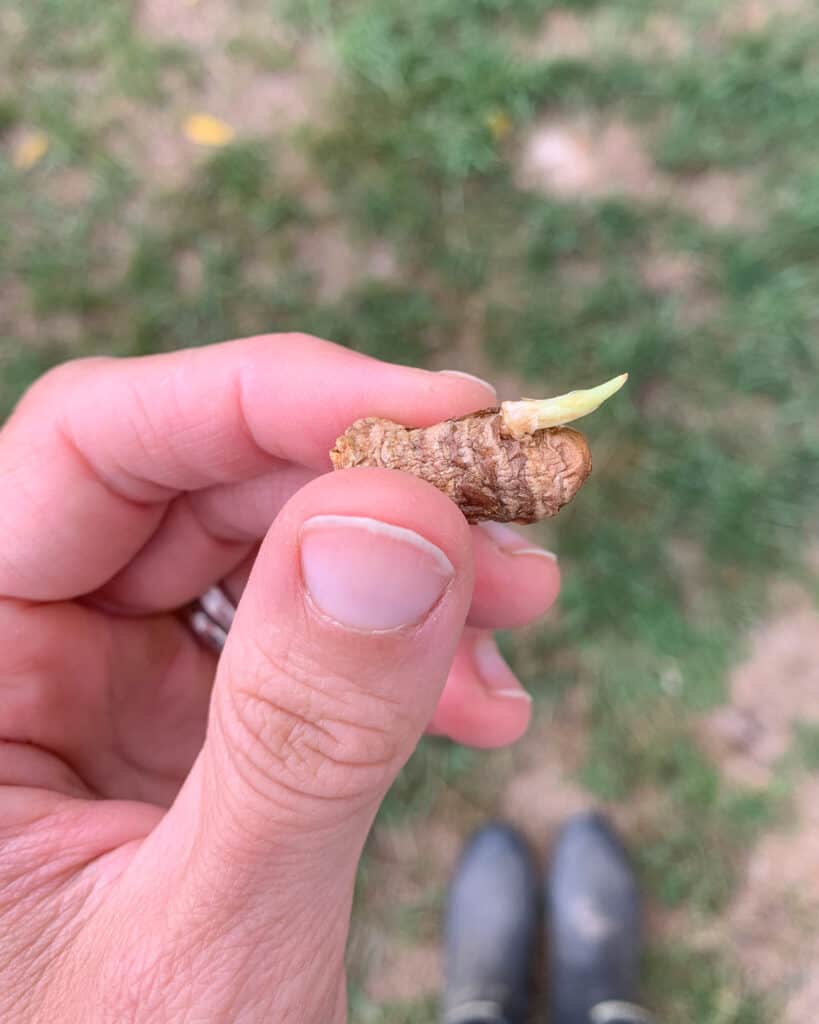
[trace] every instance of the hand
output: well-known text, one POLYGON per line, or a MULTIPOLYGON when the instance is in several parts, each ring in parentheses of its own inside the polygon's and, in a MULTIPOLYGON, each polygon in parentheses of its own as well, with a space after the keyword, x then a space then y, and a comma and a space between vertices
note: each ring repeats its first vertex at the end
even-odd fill
POLYGON ((476 380, 384 364, 305 336, 262 337, 138 360, 90 359, 67 364, 41 378, 21 401, 0 437, 0 1020, 38 1022, 285 1022, 337 1024, 345 1019, 344 952, 357 861, 378 805, 426 727, 466 743, 493 747, 517 739, 528 723, 529 701, 483 630, 522 624, 545 611, 559 588, 557 564, 512 535, 469 528, 457 508, 434 488, 403 474, 373 469, 326 473, 332 441, 357 417, 374 414, 421 425, 492 404, 492 394, 476 380), (197 643, 175 611, 218 581, 241 601, 220 660, 197 643))

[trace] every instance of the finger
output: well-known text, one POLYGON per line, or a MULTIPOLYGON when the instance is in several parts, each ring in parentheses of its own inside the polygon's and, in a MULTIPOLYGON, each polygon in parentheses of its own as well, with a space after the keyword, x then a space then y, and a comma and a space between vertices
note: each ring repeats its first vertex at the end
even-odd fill
POLYGON ((238 566, 247 562, 248 554, 255 550, 285 502, 318 474, 299 466, 287 466, 237 484, 223 485, 197 492, 189 492, 171 501, 164 519, 152 537, 127 565, 93 596, 101 606, 132 613, 147 613, 177 608, 194 600, 215 583, 231 575, 238 566))
POLYGON ((503 658, 491 634, 484 631, 467 629, 457 652, 444 690, 428 727, 428 732, 434 735, 444 735, 461 744, 481 748, 497 748, 513 743, 525 733, 531 717, 531 699, 503 658))
MULTIPOLYGON (((470 625, 488 629, 506 629, 526 625, 541 617, 554 603, 560 589, 560 573, 556 556, 535 544, 518 531, 500 524, 488 523, 472 529, 475 569, 475 585, 468 620, 470 625)), ((226 582, 235 600, 241 595, 252 568, 253 555, 249 554, 237 568, 226 575, 226 582)), ((259 527, 265 521, 260 518, 259 527)))
POLYGON ((527 625, 542 616, 556 600, 560 587, 560 574, 556 556, 535 544, 517 531, 508 526, 494 523, 486 523, 472 529, 475 566, 475 587, 469 617, 470 625, 491 629, 505 629, 527 625))
MULTIPOLYGON (((430 734, 443 735, 462 745, 484 748, 502 747, 513 743, 525 733, 531 717, 530 697, 503 658, 491 634, 481 629, 466 629, 461 639, 442 695, 427 729, 430 734)), ((256 555, 255 551, 224 580, 224 587, 234 602, 238 602, 250 575, 256 555)), ((480 547, 476 552, 476 583, 481 574, 480 547)), ((476 593, 468 616, 471 621, 476 615, 476 593)), ((526 538, 516 533, 517 540, 522 546, 527 544, 526 538)), ((542 554, 536 553, 534 565, 537 571, 542 554)), ((554 558, 545 558, 547 566, 555 566, 554 558)), ((535 613, 538 609, 534 603, 529 609, 535 613)), ((495 628, 508 628, 499 624, 495 628)))
POLYGON ((259 551, 260 545, 238 566, 224 579, 223 584, 224 590, 234 604, 238 604, 246 586, 259 551))
MULTIPOLYGON (((531 716, 530 697, 503 658, 492 635, 481 629, 466 629, 461 639, 442 695, 427 729, 430 734, 443 735, 463 745, 484 748, 502 747, 514 742, 526 732, 531 716)), ((256 556, 256 551, 224 580, 225 589, 234 602, 238 602, 250 575, 256 556)), ((472 620, 476 615, 476 597, 474 593, 469 615, 472 620)), ((478 557, 475 570, 476 582, 482 571, 478 557)), ((517 540, 524 546, 527 539, 516 533, 517 540)), ((554 558, 548 557, 545 564, 555 566, 554 558)), ((535 554, 533 558, 542 560, 543 555, 535 554)), ((534 613, 537 607, 533 604, 530 609, 534 613)), ((497 623, 496 628, 508 628, 497 623)))
POLYGON ((47 375, 24 397, 0 435, 0 472, 5 484, 5 499, 0 508, 0 532, 5 540, 0 561, 0 595, 37 600, 59 600, 83 595, 104 585, 148 542, 163 520, 167 503, 183 492, 250 479, 283 464, 295 463, 320 472, 328 467, 328 452, 337 436, 358 417, 375 414, 419 426, 492 403, 492 389, 468 378, 389 365, 303 335, 262 337, 138 359, 96 359, 69 363, 47 375))
MULTIPOLYGON (((42 766, 51 773, 49 787, 67 793, 65 780, 73 776, 97 796, 143 801, 166 806, 172 801, 203 743, 215 658, 198 644, 176 616, 135 619, 112 617, 74 603, 35 604, 4 600, 0 602, 0 635, 5 639, 0 656, 0 736, 10 744, 0 764, 0 785, 17 784, 31 770, 32 760, 23 751, 38 751, 42 766)), ((32 774, 28 785, 39 784, 32 774)))
MULTIPOLYGON (((205 960, 220 963, 220 977, 264 975, 267 987, 285 986, 276 1019, 297 1018, 307 990, 321 1004, 314 1019, 335 1020, 343 971, 343 948, 357 861, 379 802, 415 746, 440 696, 468 609, 472 588, 471 538, 461 513, 444 496, 415 478, 375 469, 323 476, 299 492, 276 520, 259 554, 219 667, 205 747, 177 802, 134 860, 130 882, 195 945, 203 935, 201 985, 208 982, 205 960), (292 948, 294 927, 310 938, 310 957, 295 974, 280 950, 292 948)), ((231 1006, 236 1019, 243 1016, 240 991, 231 1006)))
MULTIPOLYGON (((177 608, 197 598, 217 581, 224 581, 237 602, 253 567, 254 553, 285 501, 317 475, 295 467, 281 473, 273 472, 243 484, 221 487, 176 499, 158 531, 127 566, 95 595, 101 606, 131 613, 147 613, 177 608), (184 549, 186 558, 177 557, 184 549)), ((560 574, 556 556, 509 527, 489 522, 473 529, 475 584, 468 624, 487 629, 508 629, 526 625, 541 617, 555 603, 560 587, 560 574)))
MULTIPOLYGON (((501 654, 491 634, 482 629, 465 629, 457 650, 444 690, 427 729, 430 734, 443 735, 460 744, 481 748, 495 748, 512 744, 526 732, 531 716, 531 699, 501 654)), ((240 598, 256 557, 255 552, 224 581, 225 589, 236 603, 240 598)), ((474 593, 468 621, 476 617, 476 597, 474 593)), ((476 585, 482 570, 476 557, 476 585)), ((527 540, 518 534, 518 539, 525 544, 527 540)), ((509 628, 499 623, 495 628, 509 628)), ((550 557, 546 563, 555 564, 550 557)), ((531 612, 537 611, 533 603, 531 612)))

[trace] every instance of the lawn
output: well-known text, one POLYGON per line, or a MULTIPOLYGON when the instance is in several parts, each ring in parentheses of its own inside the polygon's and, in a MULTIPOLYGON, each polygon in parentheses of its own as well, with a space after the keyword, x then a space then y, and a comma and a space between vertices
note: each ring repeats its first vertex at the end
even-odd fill
POLYGON ((532 737, 518 751, 481 755, 432 740, 423 744, 386 803, 364 865, 351 954, 353 1021, 419 1024, 436 1019, 432 966, 442 894, 455 842, 484 817, 508 809, 516 781, 548 759, 554 785, 528 798, 559 807, 562 792, 598 802, 627 827, 648 895, 653 939, 647 966, 650 1001, 665 1024, 765 1024, 779 1019, 800 981, 754 973, 729 921, 759 843, 798 820, 798 794, 819 763, 816 724, 800 722, 781 753, 751 782, 727 771, 703 733, 716 712, 732 705, 731 679, 788 586, 810 604, 819 598, 815 545, 819 468, 819 15, 806 3, 699 0, 418 0, 180 1, 0 0, 0 417, 45 367, 76 354, 143 353, 275 330, 306 330, 394 361, 460 368, 496 377, 507 397, 588 386, 628 369, 629 388, 588 423, 596 469, 579 499, 538 536, 560 554, 565 581, 559 610, 543 624, 501 642, 537 699, 532 737))

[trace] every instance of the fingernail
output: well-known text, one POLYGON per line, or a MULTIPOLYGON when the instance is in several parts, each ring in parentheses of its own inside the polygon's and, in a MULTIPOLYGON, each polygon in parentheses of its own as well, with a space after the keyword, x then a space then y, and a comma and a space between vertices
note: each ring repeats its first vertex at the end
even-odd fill
POLYGON ((303 580, 309 597, 319 611, 342 626, 363 631, 386 631, 419 623, 439 600, 454 574, 454 568, 443 551, 414 531, 367 517, 339 515, 318 515, 306 521, 301 530, 301 563, 303 580))
POLYGON ((459 377, 479 384, 489 391, 493 400, 497 401, 498 396, 494 385, 483 379, 475 375, 459 370, 442 370, 438 372, 444 375, 459 377))
POLYGON ((524 700, 531 703, 531 697, 524 689, 502 656, 493 637, 489 634, 481 634, 473 645, 473 657, 475 666, 485 686, 494 698, 524 700))
POLYGON ((480 528, 484 530, 496 546, 507 555, 530 555, 542 557, 557 562, 556 554, 546 549, 531 544, 529 540, 512 528, 504 524, 492 522, 479 523, 480 528))

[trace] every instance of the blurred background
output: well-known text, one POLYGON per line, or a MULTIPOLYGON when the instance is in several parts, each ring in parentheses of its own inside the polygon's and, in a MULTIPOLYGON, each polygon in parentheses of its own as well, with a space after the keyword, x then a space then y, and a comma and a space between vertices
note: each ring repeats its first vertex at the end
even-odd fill
POLYGON ((565 583, 559 607, 543 624, 501 642, 537 700, 529 737, 512 751, 481 755, 437 741, 425 742, 387 801, 366 855, 350 952, 355 1024, 421 1024, 435 1019, 441 898, 461 840, 487 814, 505 814, 524 828, 541 852, 565 814, 593 803, 605 807, 629 836, 650 900, 649 1000, 665 1024, 805 1024, 819 1001, 819 62, 819 11, 810 0, 109 0, 0 0, 0 417, 30 381, 54 362, 88 353, 145 353, 274 330, 307 330, 391 360, 471 371, 494 379, 505 397, 557 393, 630 371, 630 386, 587 425, 596 463, 592 483, 539 539, 560 553, 565 583))

